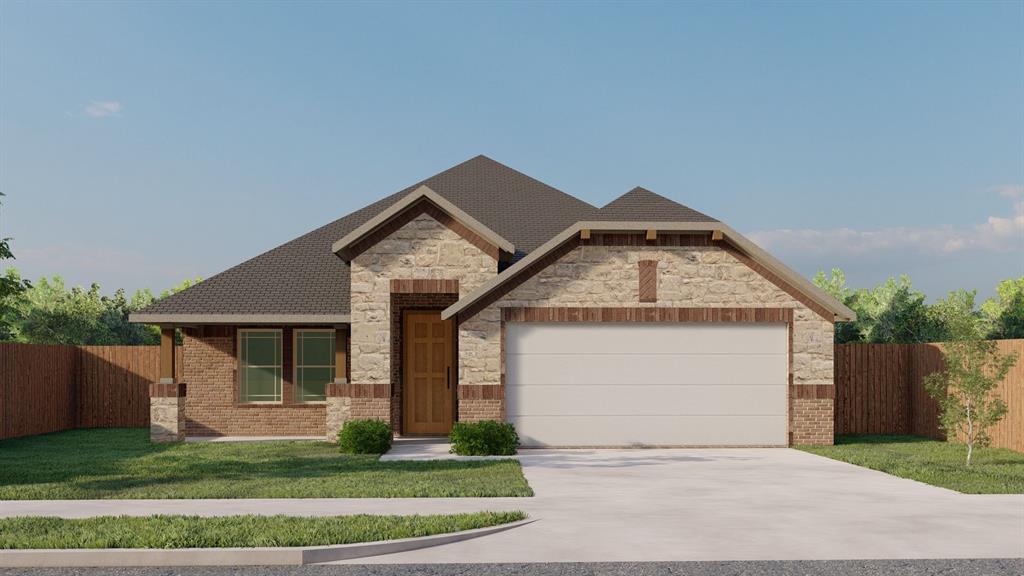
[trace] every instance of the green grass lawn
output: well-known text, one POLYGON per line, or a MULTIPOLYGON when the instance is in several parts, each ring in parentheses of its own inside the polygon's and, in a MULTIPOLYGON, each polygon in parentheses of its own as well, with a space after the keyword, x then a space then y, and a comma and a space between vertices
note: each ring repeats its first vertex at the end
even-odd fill
POLYGON ((310 498, 317 497, 472 497, 533 496, 516 460, 379 462, 376 456, 343 456, 332 443, 309 441, 150 444, 147 429, 90 429, 0 441, 0 500, 52 499, 310 498))
POLYGON ((1001 448, 975 448, 971 467, 965 467, 966 446, 913 436, 865 436, 838 436, 835 446, 797 446, 800 450, 930 484, 970 494, 1024 494, 1024 454, 1001 448))
POLYGON ((479 512, 464 514, 416 516, 385 516, 363 515, 324 517, 261 516, 199 517, 195 516, 103 517, 68 519, 49 517, 21 517, 0 519, 0 549, 170 548, 275 547, 332 545, 417 537, 493 526, 525 519, 522 512, 479 512))

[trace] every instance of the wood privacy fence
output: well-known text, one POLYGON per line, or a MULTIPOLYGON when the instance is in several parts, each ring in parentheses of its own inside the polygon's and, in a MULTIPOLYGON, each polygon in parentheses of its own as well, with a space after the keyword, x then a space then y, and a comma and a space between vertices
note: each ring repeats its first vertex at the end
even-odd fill
MULTIPOLYGON (((944 369, 940 344, 842 344, 835 346, 835 434, 902 434, 944 438, 938 426, 938 405, 926 394, 922 379, 929 374, 944 369)), ((1001 340, 996 343, 1002 353, 1017 352, 1018 360, 1008 376, 994 392, 1008 404, 1009 411, 1002 421, 991 429, 992 445, 1024 452, 1024 340, 1001 340)))
MULTIPOLYGON (((147 427, 149 423, 149 384, 159 379, 159 346, 76 346, 0 343, 0 439, 46 433, 76 428, 109 427, 147 427)), ((181 349, 177 347, 175 361, 181 366, 181 349)))

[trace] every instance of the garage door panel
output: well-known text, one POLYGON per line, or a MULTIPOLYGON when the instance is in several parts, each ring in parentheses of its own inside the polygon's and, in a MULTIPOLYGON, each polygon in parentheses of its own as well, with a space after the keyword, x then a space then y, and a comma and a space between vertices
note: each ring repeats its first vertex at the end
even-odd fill
POLYGON ((521 427, 520 437, 523 446, 654 446, 658 445, 727 446, 783 446, 787 444, 785 416, 718 416, 672 417, 668 416, 651 416, 640 418, 625 416, 571 416, 567 417, 523 416, 517 420, 521 427))
POLYGON ((678 324, 616 323, 602 324, 513 323, 506 325, 506 416, 515 425, 524 445, 575 446, 655 445, 787 445, 788 435, 788 331, 785 324, 678 324))
POLYGON ((678 353, 681 349, 691 353, 720 353, 724 350, 739 350, 752 354, 787 354, 787 340, 778 338, 779 325, 747 323, 709 324, 647 323, 575 323, 555 324, 533 323, 513 323, 506 328, 515 335, 507 339, 505 351, 509 354, 538 354, 559 353, 602 354, 623 352, 623 340, 618 336, 626 330, 630 335, 629 350, 653 354, 678 353))
POLYGON ((784 414, 786 410, 786 391, 779 386, 719 385, 660 386, 640 385, 619 386, 615 385, 592 386, 584 385, 532 386, 514 386, 506 392, 506 412, 510 419, 525 415, 538 416, 598 416, 602 415, 633 416, 671 415, 683 417, 693 415, 773 415, 784 414))
POLYGON ((556 385, 580 383, 595 385, 622 384, 717 384, 726 385, 749 384, 778 385, 777 375, 788 370, 788 356, 784 354, 759 355, 715 354, 630 354, 620 353, 599 355, 574 353, 568 354, 520 354, 508 355, 506 361, 507 381, 531 385, 556 385))

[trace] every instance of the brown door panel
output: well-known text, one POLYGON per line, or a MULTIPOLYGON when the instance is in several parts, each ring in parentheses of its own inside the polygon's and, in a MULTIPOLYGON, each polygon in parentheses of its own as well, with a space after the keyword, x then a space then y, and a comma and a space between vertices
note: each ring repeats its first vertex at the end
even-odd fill
POLYGON ((451 379, 454 344, 454 325, 452 320, 442 320, 438 311, 406 311, 404 317, 403 367, 404 395, 403 408, 406 434, 447 434, 452 427, 454 407, 453 383, 451 379))

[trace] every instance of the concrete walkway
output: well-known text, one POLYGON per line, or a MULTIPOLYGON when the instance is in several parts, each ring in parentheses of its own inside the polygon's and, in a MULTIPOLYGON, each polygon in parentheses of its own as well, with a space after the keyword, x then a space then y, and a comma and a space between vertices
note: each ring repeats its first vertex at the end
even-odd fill
POLYGON ((524 510, 538 522, 483 539, 359 561, 416 563, 481 562, 866 559, 1024 557, 1024 495, 965 495, 789 449, 527 450, 520 456, 527 477, 537 494, 535 498, 397 499, 78 501, 0 501, 0 516, 31 515, 87 516, 113 514, 179 514, 222 515, 247 513, 309 515, 368 513, 388 514, 437 513, 486 510, 524 510))
POLYGON ((432 438, 397 438, 393 441, 392 448, 379 459, 383 461, 410 460, 414 461, 431 460, 454 460, 463 461, 505 459, 516 458, 520 456, 462 456, 451 453, 451 445, 447 438, 432 438))

